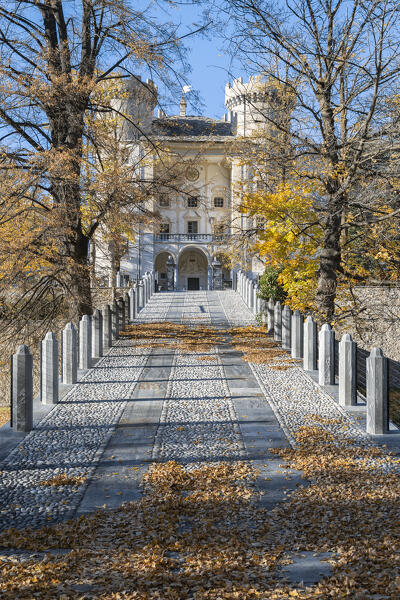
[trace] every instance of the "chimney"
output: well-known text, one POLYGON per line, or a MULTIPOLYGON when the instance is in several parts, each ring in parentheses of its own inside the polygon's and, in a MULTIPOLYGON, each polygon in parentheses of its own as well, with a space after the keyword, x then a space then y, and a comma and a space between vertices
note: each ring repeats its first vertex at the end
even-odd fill
POLYGON ((187 105, 184 93, 182 93, 182 96, 180 102, 180 116, 182 117, 186 116, 186 111, 187 105))

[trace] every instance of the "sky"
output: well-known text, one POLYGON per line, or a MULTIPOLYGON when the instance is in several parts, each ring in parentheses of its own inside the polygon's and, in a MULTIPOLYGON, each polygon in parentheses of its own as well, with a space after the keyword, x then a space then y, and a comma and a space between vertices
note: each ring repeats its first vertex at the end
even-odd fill
MULTIPOLYGON (((191 85, 197 90, 204 105, 200 110, 195 110, 189 105, 190 99, 190 93, 187 98, 188 102, 187 114, 200 114, 220 119, 226 111, 224 104, 225 83, 230 79, 228 73, 231 68, 231 57, 222 50, 223 41, 210 33, 207 37, 199 35, 186 38, 186 45, 190 51, 188 59, 192 67, 192 72, 188 77, 191 85)), ((181 33, 195 30, 202 22, 201 8, 197 5, 187 4, 182 4, 171 12, 171 16, 175 22, 182 22, 181 33)), ((175 110, 176 115, 179 111, 179 98, 175 110)), ((236 66, 237 76, 243 74, 236 66)))

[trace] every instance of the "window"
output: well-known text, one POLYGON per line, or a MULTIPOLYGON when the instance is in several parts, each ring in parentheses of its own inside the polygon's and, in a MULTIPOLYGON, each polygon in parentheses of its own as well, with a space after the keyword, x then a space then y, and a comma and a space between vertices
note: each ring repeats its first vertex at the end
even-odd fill
POLYGON ((264 230, 266 225, 266 221, 264 217, 260 216, 257 216, 256 219, 256 228, 258 231, 262 231, 264 230))
POLYGON ((188 234, 197 234, 198 232, 198 222, 196 221, 188 221, 187 226, 187 230, 188 234))
POLYGON ((164 273, 160 273, 160 279, 165 279, 163 280, 167 279, 167 273, 163 272, 164 273))
POLYGON ((187 206, 193 208, 198 207, 198 198, 196 197, 189 197, 187 201, 187 206))
POLYGON ((169 223, 163 223, 161 224, 160 225, 160 234, 169 234, 170 232, 170 227, 169 223))
POLYGON ((214 200, 214 207, 218 208, 222 208, 224 205, 224 199, 221 197, 215 197, 214 200))
POLYGON ((170 201, 168 196, 164 195, 162 195, 161 197, 160 195, 158 202, 160 207, 169 207, 170 205, 170 201))

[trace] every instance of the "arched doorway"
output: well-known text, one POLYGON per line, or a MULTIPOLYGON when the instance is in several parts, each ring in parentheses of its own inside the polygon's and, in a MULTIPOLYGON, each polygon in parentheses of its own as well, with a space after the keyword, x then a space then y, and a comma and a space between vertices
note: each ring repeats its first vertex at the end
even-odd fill
POLYGON ((167 273, 166 262, 171 253, 165 251, 158 254, 155 260, 154 265, 154 269, 158 283, 158 291, 167 291, 168 287, 167 280, 167 273))
POLYGON ((184 250, 183 250, 179 257, 178 264, 178 290, 207 290, 208 286, 208 259, 204 252, 195 248, 189 248, 184 250))

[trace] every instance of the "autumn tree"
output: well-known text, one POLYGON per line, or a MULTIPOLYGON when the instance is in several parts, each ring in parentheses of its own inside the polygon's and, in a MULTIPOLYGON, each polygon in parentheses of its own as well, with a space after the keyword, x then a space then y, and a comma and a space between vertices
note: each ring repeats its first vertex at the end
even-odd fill
MULTIPOLYGON (((2 231, 6 234, 6 222, 10 224, 9 236, 28 231, 27 239, 18 241, 24 250, 29 277, 33 276, 35 263, 28 253, 34 251, 38 259, 38 279, 43 293, 59 286, 75 306, 78 315, 92 311, 87 259, 89 243, 100 223, 109 217, 115 206, 123 206, 133 199, 137 205, 149 192, 148 181, 142 186, 136 176, 127 189, 129 193, 121 194, 121 169, 127 176, 134 171, 121 154, 123 150, 112 148, 111 139, 96 135, 87 116, 110 112, 110 106, 99 91, 106 81, 131 76, 137 69, 156 78, 165 89, 180 82, 179 70, 185 67, 184 53, 176 26, 170 23, 158 23, 149 10, 141 11, 128 1, 84 0, 71 4, 62 0, 46 0, 42 2, 19 0, 0 7, 0 124, 4 154, 3 166, 5 171, 15 173, 20 169, 28 181, 20 195, 21 207, 13 207, 8 203, 2 231), (95 169, 89 177, 87 171, 89 156, 87 150, 89 144, 91 156, 97 152, 95 169), (16 210, 24 222, 24 227, 17 227, 16 210), (119 173, 116 177, 117 158, 123 159, 118 165, 119 173)), ((120 114, 139 134, 143 133, 141 124, 130 115, 120 114)), ((13 275, 5 270, 3 280, 5 290, 13 275)), ((2 262, 5 269, 7 262, 3 255, 2 262)))
MULTIPOLYGON (((282 185, 286 185, 288 171, 294 174, 297 191, 299 183, 311 194, 313 211, 322 236, 318 249, 316 304, 321 315, 330 321, 334 318, 338 280, 349 275, 352 267, 346 264, 347 250, 359 236, 371 231, 372 224, 398 218, 399 203, 397 179, 399 172, 397 156, 399 112, 388 110, 388 102, 397 94, 400 64, 400 15, 398 3, 392 0, 376 0, 365 2, 358 0, 287 0, 279 4, 265 0, 230 0, 223 5, 232 27, 229 44, 236 57, 242 57, 244 66, 264 75, 265 80, 289 92, 294 100, 289 119, 284 120, 273 110, 266 110, 259 116, 272 126, 286 140, 288 147, 280 159, 272 136, 263 137, 263 153, 270 147, 275 164, 281 163, 282 185)), ((303 236, 308 234, 304 228, 298 228, 303 236)), ((268 180, 268 168, 263 179, 268 180)))

